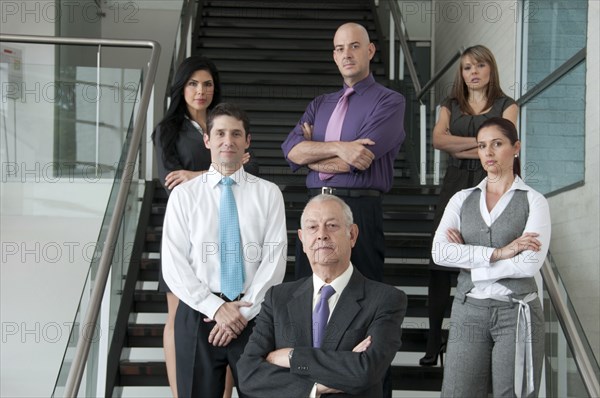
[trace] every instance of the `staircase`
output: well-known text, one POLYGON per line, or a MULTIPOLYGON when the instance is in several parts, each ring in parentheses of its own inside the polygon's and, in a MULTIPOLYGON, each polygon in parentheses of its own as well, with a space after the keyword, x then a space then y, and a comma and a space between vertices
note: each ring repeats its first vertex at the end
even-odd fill
MULTIPOLYGON (((332 57, 332 40, 336 27, 347 21, 359 22, 367 28, 378 50, 371 66, 377 81, 386 84, 382 54, 377 40, 378 28, 369 1, 352 0, 328 1, 264 1, 206 0, 200 2, 198 35, 194 44, 195 52, 211 58, 220 70, 225 100, 237 103, 249 112, 252 138, 251 149, 260 163, 260 176, 277 184, 283 192, 286 209, 289 247, 286 280, 293 280, 295 244, 300 214, 307 200, 303 171, 292 174, 279 147, 311 100, 319 94, 338 90, 343 83, 332 57)), ((424 350, 427 328, 427 294, 428 268, 433 212, 437 198, 437 188, 416 185, 405 154, 402 150, 395 164, 394 187, 384 198, 384 228, 386 239, 385 282, 404 289, 409 298, 408 311, 403 327, 403 345, 393 362, 392 375, 394 393, 414 391, 440 391, 443 369, 439 367, 425 368, 416 365, 424 350)), ((123 316, 127 325, 115 378, 115 388, 122 388, 123 396, 163 396, 169 393, 162 351, 162 335, 166 313, 166 299, 156 288, 162 227, 167 196, 156 181, 147 198, 151 206, 143 233, 143 247, 138 269, 132 267, 135 280, 129 314, 123 316)))

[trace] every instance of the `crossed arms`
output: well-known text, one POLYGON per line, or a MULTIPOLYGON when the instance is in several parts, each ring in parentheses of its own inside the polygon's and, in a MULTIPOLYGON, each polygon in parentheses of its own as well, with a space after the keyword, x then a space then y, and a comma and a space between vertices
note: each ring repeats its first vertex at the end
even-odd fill
POLYGON ((342 335, 336 350, 323 348, 318 349, 298 344, 298 334, 305 330, 310 334, 310 325, 299 325, 287 317, 287 306, 285 302, 274 302, 273 288, 266 295, 252 335, 238 364, 239 381, 242 392, 253 397, 278 397, 283 395, 293 397, 307 397, 315 384, 325 392, 344 392, 348 394, 356 394, 363 393, 374 386, 381 388, 380 383, 397 350, 401 344, 401 325, 406 309, 406 296, 398 290, 380 300, 381 296, 361 311, 351 325, 351 329, 339 331, 342 335), (292 347, 294 350, 291 362, 284 358, 292 347))
POLYGON ((310 103, 300 121, 288 137, 283 145, 284 153, 294 171, 302 166, 306 166, 315 171, 322 171, 333 174, 367 170, 373 162, 390 152, 398 149, 403 141, 405 135, 403 127, 404 121, 404 98, 397 93, 386 93, 380 97, 372 104, 372 108, 359 110, 365 113, 364 120, 351 127, 354 131, 344 132, 341 141, 334 141, 322 142, 326 127, 322 125, 314 125, 324 97, 319 97, 310 103), (317 139, 313 139, 314 128, 318 129, 317 139), (352 140, 343 137, 355 137, 352 140))

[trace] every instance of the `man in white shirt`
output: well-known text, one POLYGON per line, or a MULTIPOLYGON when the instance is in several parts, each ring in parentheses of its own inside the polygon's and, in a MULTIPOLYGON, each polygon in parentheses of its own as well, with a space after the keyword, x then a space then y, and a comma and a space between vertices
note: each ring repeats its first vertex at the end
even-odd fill
POLYGON ((275 286, 267 292, 252 335, 238 364, 241 391, 249 397, 312 397, 324 394, 339 394, 343 396, 381 397, 383 377, 401 344, 401 325, 406 312, 407 296, 397 288, 365 278, 350 262, 351 250, 358 236, 358 227, 353 223, 351 209, 339 198, 332 195, 318 195, 310 200, 302 214, 299 235, 314 274, 301 280, 275 286), (323 318, 319 314, 325 305, 328 310, 323 318), (320 322, 324 331, 318 332, 320 322))
POLYGON ((169 198, 163 229, 162 256, 162 269, 164 280, 175 295, 180 299, 175 322, 175 335, 177 366, 177 387, 179 397, 222 397, 226 368, 229 364, 237 381, 236 365, 251 332, 266 291, 282 281, 285 272, 287 241, 284 206, 282 194, 276 185, 246 173, 242 166, 242 158, 250 143, 249 124, 246 114, 235 105, 223 103, 213 109, 208 118, 208 133, 204 134, 205 146, 210 149, 212 164, 208 172, 175 188, 169 198), (233 215, 237 211, 236 245, 224 240, 220 233, 231 226, 230 220, 223 222, 220 216, 222 194, 227 189, 232 189, 234 201, 233 215), (230 258, 237 258, 241 276, 235 295, 224 293, 227 282, 222 280, 225 264, 230 258))

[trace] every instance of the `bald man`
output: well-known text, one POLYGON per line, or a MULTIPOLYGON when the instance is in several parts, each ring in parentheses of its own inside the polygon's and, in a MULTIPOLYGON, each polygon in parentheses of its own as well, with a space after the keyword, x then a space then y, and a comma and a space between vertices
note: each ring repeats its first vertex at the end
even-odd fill
MULTIPOLYGON (((393 167, 396 156, 405 137, 404 124, 405 99, 402 95, 375 82, 370 70, 370 62, 376 51, 364 27, 355 23, 345 23, 337 29, 333 42, 333 58, 344 81, 343 88, 337 92, 319 96, 310 103, 302 117, 282 145, 283 153, 294 172, 305 166, 309 171, 306 181, 309 198, 324 193, 338 196, 350 206, 361 234, 352 252, 352 262, 365 277, 382 282, 385 253, 385 242, 383 233, 382 196, 391 189, 393 181, 393 167), (329 134, 335 129, 330 123, 330 119, 338 103, 346 93, 347 99, 347 110, 337 139, 329 134)), ((311 275, 311 268, 303 251, 301 241, 296 242, 296 279, 311 275)))

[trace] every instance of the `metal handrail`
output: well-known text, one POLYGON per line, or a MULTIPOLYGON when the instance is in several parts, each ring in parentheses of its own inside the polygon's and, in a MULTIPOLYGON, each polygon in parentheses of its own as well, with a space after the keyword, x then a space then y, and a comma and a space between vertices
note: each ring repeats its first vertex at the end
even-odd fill
MULTIPOLYGON (((396 32, 399 38, 409 71, 415 92, 417 93, 421 91, 421 88, 410 50, 408 46, 408 42, 405 35, 402 31, 402 18, 399 6, 395 1, 389 2, 391 14, 393 18, 396 32)), ((390 36, 390 40, 394 40, 394 38, 390 36)))
POLYGON ((461 47, 444 65, 441 69, 438 70, 434 75, 423 87, 420 91, 418 91, 416 96, 419 101, 426 92, 446 73, 450 68, 461 56, 464 50, 464 47, 461 47))
MULTIPOLYGON (((128 149, 124 167, 122 181, 118 192, 113 214, 109 224, 106 240, 100 257, 99 266, 85 321, 86 329, 94 332, 115 249, 119 228, 121 224, 129 190, 134 172, 136 155, 142 135, 144 124, 157 69, 160 52, 160 46, 157 42, 150 40, 128 40, 77 38, 67 38, 40 36, 0 34, 0 41, 17 43, 67 45, 118 47, 151 48, 151 53, 147 73, 144 81, 140 103, 133 127, 132 139, 128 149)), ((69 372, 65 389, 64 397, 74 397, 78 392, 93 337, 84 335, 78 342, 74 358, 69 372)))
POLYGON ((563 77, 582 62, 586 60, 587 54, 587 47, 584 47, 567 60, 559 67, 547 76, 533 87, 528 89, 527 92, 516 101, 518 106, 520 107, 542 92, 563 77))
POLYGON ((545 260, 541 270, 542 277, 551 302, 555 308, 557 317, 560 323, 567 342, 571 350, 574 360, 582 378, 583 383, 590 397, 600 397, 600 383, 598 379, 598 364, 590 357, 589 350, 586 350, 587 343, 582 337, 577 326, 579 322, 568 309, 568 304, 560 292, 559 283, 559 276, 549 259, 550 253, 545 260))
POLYGON ((408 45, 408 41, 402 29, 402 17, 399 5, 395 2, 389 2, 390 11, 394 21, 395 29, 400 41, 406 62, 416 94, 416 98, 420 101, 424 94, 440 79, 461 56, 465 48, 463 47, 459 48, 456 52, 434 75, 425 85, 421 87, 408 45))

